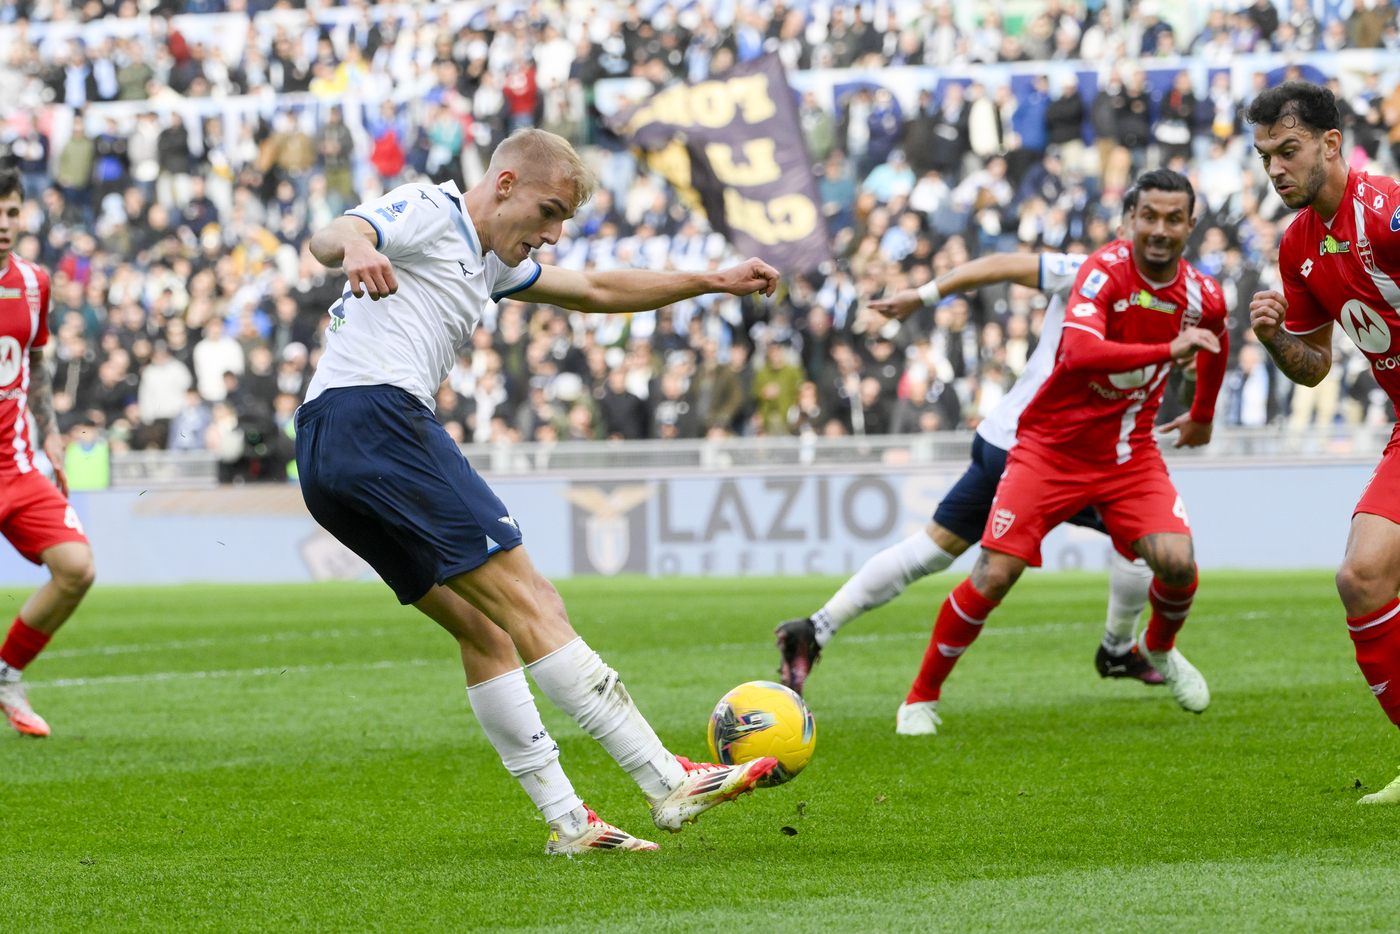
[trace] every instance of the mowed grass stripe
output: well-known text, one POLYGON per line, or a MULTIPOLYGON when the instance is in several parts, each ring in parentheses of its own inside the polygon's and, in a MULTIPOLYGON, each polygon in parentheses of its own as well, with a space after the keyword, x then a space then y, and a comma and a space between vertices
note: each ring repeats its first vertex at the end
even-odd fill
MULTIPOLYGON (((374 585, 97 590, 55 649, 218 640, 171 651, 42 659, 32 669, 35 702, 57 728, 47 743, 0 737, 0 767, 14 792, 0 799, 10 867, 0 878, 0 898, 25 930, 184 931, 723 930, 760 925, 793 931, 1363 931, 1400 930, 1400 809, 1359 809, 1355 798, 1393 778, 1400 745, 1355 670, 1328 575, 1207 575, 1182 647, 1212 680, 1216 704, 1201 718, 1180 712, 1160 689, 1099 680, 1091 666, 1107 578, 1093 575, 1029 576, 988 625, 1015 638, 983 639, 963 660, 944 693, 945 730, 936 738, 894 737, 892 721, 950 577, 933 578, 842 632, 817 669, 809 694, 818 719, 818 756, 799 780, 718 810, 652 854, 614 854, 565 862, 543 858, 544 827, 471 718, 452 641, 374 585), (55 690, 42 680, 140 677, 170 673, 181 677, 55 690), (267 675, 206 678, 173 671, 187 664, 201 671, 268 671, 267 675), (327 628, 383 635, 311 638, 327 628), (274 663, 306 669, 283 678, 274 663)), ((837 580, 569 581, 561 585, 575 624, 617 669, 674 751, 700 756, 708 708, 734 682, 773 675, 772 625, 821 604, 837 580)), ((587 737, 544 703, 542 713, 585 800, 618 825, 642 834, 650 825, 634 786, 587 737)))

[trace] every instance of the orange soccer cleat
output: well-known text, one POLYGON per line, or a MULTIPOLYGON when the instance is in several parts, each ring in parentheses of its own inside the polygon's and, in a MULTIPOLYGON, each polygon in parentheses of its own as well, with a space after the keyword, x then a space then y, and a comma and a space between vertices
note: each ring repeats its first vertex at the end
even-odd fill
POLYGON ((676 833, 706 810, 754 790, 758 783, 778 766, 778 759, 771 757, 762 757, 743 764, 731 766, 693 762, 678 755, 677 760, 685 768, 686 776, 682 783, 667 795, 657 798, 647 797, 656 827, 676 833))
POLYGON ((22 734, 38 737, 46 737, 50 735, 50 728, 44 719, 36 713, 28 702, 25 688, 21 682, 0 683, 0 709, 4 712, 12 726, 22 734))

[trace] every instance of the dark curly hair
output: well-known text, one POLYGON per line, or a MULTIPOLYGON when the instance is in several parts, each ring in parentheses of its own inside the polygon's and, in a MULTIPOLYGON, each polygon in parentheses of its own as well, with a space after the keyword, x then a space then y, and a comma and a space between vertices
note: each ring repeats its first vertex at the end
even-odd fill
POLYGON ((1249 106, 1246 115, 1251 124, 1267 127, 1291 117, 1300 125, 1316 135, 1342 127, 1334 93, 1325 87, 1306 81, 1296 80, 1283 83, 1260 93, 1249 106))
POLYGON ((6 197, 12 194, 18 194, 21 200, 25 199, 25 195, 21 173, 15 168, 0 168, 0 197, 6 197))

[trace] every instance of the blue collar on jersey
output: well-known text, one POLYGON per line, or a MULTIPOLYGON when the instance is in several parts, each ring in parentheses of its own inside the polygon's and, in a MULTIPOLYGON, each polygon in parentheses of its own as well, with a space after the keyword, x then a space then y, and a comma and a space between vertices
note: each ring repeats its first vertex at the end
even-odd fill
POLYGON ((458 212, 454 220, 460 233, 471 246, 478 257, 483 257, 480 247, 464 219, 465 212, 458 199, 445 189, 439 188, 438 190, 445 195, 449 203, 458 212))

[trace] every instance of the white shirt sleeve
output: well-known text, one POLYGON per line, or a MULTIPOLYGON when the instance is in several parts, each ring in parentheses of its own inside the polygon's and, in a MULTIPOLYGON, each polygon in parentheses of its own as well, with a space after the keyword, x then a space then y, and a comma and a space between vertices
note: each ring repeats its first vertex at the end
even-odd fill
POLYGON ((1080 267, 1089 257, 1085 254, 1040 253, 1040 290, 1048 296, 1066 298, 1072 289, 1080 267))
POLYGON ((404 259, 423 255, 429 247, 450 231, 453 225, 451 213, 454 209, 447 201, 447 195, 429 186, 414 184, 396 188, 378 199, 364 203, 345 212, 371 223, 378 236, 376 249, 391 259, 404 259))
POLYGON ((489 253, 485 264, 492 301, 499 301, 507 296, 528 288, 539 278, 541 271, 540 265, 532 259, 527 259, 514 267, 507 266, 493 253, 489 253))

